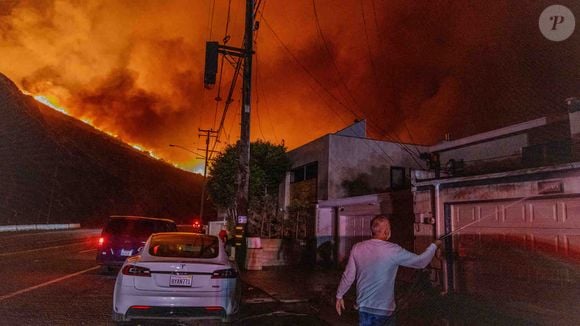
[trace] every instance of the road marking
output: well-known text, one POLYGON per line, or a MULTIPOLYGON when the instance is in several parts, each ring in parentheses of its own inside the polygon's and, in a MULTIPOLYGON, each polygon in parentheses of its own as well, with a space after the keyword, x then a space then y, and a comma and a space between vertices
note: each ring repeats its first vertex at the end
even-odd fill
POLYGON ((95 266, 90 268, 71 274, 62 277, 34 286, 14 292, 6 295, 0 296, 0 302, 10 298, 27 292, 47 286, 74 277, 90 271, 95 270, 100 268, 100 266, 95 266))
POLYGON ((34 252, 61 248, 72 246, 77 246, 83 242, 79 242, 81 243, 76 243, 64 245, 48 247, 32 249, 5 253, 0 254, 0 257, 14 255, 34 252))
POLYGON ((91 248, 93 249, 82 250, 84 251, 79 251, 79 253, 84 253, 88 252, 95 251, 98 249, 96 248, 91 248))

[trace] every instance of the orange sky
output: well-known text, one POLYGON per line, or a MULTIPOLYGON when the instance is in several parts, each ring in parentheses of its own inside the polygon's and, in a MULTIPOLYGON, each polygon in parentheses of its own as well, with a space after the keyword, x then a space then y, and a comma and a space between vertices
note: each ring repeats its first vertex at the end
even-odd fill
MULTIPOLYGON (((262 1, 255 45, 252 124, 252 137, 279 143, 283 140, 290 149, 328 133, 341 129, 356 118, 367 118, 372 137, 427 144, 437 142, 448 132, 454 138, 552 113, 565 112, 564 98, 580 95, 580 32, 576 31, 567 41, 557 43, 546 40, 538 30, 538 16, 551 1, 449 1, 363 0, 269 1, 262 1)), ((118 135, 126 141, 143 146, 162 158, 188 168, 199 167, 192 154, 167 145, 177 144, 196 150, 204 145, 197 128, 217 128, 224 102, 216 109, 217 87, 207 91, 202 85, 205 41, 224 39, 228 0, 148 0, 120 1, 116 0, 66 1, 31 0, 26 1, 0 1, 0 70, 27 92, 53 97, 73 115, 118 135)), ((238 86, 222 135, 222 144, 233 143, 238 138, 240 97, 238 86)), ((241 46, 244 0, 232 0, 229 46, 241 46)), ((233 68, 225 63, 221 97, 225 98, 233 68)), ((576 12, 580 13, 578 1, 559 1, 576 12)))

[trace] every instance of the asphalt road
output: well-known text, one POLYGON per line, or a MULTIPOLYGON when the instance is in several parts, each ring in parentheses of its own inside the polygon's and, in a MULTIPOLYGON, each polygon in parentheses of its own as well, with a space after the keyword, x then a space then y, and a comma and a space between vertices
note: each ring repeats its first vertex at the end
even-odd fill
MULTIPOLYGON (((111 325, 112 297, 115 280, 115 274, 102 274, 95 261, 96 247, 100 230, 72 230, 35 233, 0 234, 0 294, 0 325, 111 325)), ((258 324, 281 325, 325 325, 308 306, 264 301, 264 297, 260 290, 245 286, 241 310, 235 325, 254 325, 258 324)), ((135 324, 167 325, 176 323, 165 322, 139 322, 135 324)), ((181 323, 186 325, 207 324, 221 324, 206 321, 181 323)))

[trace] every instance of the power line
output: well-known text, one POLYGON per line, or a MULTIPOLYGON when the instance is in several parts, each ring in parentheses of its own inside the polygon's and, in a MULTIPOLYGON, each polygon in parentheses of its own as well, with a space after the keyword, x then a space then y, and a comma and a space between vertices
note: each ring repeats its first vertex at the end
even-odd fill
MULTIPOLYGON (((292 52, 280 38, 270 25, 265 17, 262 17, 262 19, 266 25, 270 30, 276 39, 280 44, 285 51, 304 72, 328 95, 333 99, 339 104, 348 110, 357 118, 359 118, 357 114, 349 109, 347 105, 346 105, 323 85, 321 81, 314 76, 300 61, 292 52)), ((340 115, 336 115, 345 123, 349 123, 343 119, 340 115)))
MULTIPOLYGON (((258 124, 258 128, 263 139, 266 139, 262 130, 261 122, 260 118, 259 109, 260 109, 259 104, 259 92, 258 90, 255 97, 256 115, 258 124)), ((256 74, 254 77, 254 82, 256 89, 257 90, 259 86, 258 81, 258 60, 255 60, 255 66, 256 74)))
MULTIPOLYGON (((344 79, 333 57, 331 56, 326 39, 322 30, 318 16, 318 13, 316 7, 316 0, 312 0, 314 15, 319 34, 324 44, 324 48, 326 49, 327 53, 330 58, 334 68, 343 86, 347 91, 350 97, 356 106, 360 107, 360 104, 356 100, 352 94, 353 93, 344 81, 344 79)), ((378 78, 376 77, 375 66, 374 61, 370 52, 370 45, 368 41, 368 35, 366 29, 366 20, 364 14, 364 7, 360 7, 363 9, 363 21, 364 25, 365 35, 367 35, 367 48, 369 52, 369 57, 371 61, 371 65, 373 69, 373 77, 375 77, 375 89, 378 89, 378 78)), ((418 154, 413 153, 402 141, 396 134, 393 138, 397 141, 400 145, 412 158, 415 162, 420 165, 417 160, 418 154)), ((376 126, 369 121, 369 126, 374 128, 383 134, 390 134, 390 132, 385 130, 380 127, 376 126)), ((364 6, 362 2, 361 1, 361 6, 364 6)))
MULTIPOLYGON (((368 33, 365 11, 364 6, 364 2, 360 0, 361 14, 363 22, 363 28, 365 36, 367 52, 371 65, 374 82, 375 90, 379 84, 379 79, 377 73, 377 69, 371 49, 370 43, 370 39, 368 33)), ((410 139, 414 143, 413 138, 411 133, 406 122, 406 119, 403 119, 402 123, 406 129, 410 139)), ((396 138, 406 150, 410 154, 410 150, 407 146, 402 143, 401 139, 397 136, 396 138)), ((377 25, 377 33, 378 31, 378 24, 376 18, 376 11, 374 7, 374 0, 373 2, 373 8, 375 20, 375 24, 377 25)), ((412 156, 416 163, 418 163, 413 154, 412 156)))
POLYGON ((215 11, 215 6, 216 0, 213 0, 212 4, 210 5, 210 9, 208 27, 209 31, 208 32, 209 39, 213 38, 212 37, 213 29, 213 23, 215 11))
MULTIPOLYGON (((286 52, 295 62, 295 63, 301 67, 303 71, 307 73, 318 85, 321 88, 331 97, 338 103, 345 108, 358 119, 359 117, 357 113, 353 111, 339 99, 333 94, 312 74, 300 61, 289 49, 283 41, 279 37, 269 24, 265 17, 262 18, 266 25, 270 30, 278 41, 286 51, 286 52)), ((384 155, 393 163, 394 161, 387 153, 383 151, 384 155)), ((345 124, 350 122, 345 122, 340 115, 337 115, 345 124)))

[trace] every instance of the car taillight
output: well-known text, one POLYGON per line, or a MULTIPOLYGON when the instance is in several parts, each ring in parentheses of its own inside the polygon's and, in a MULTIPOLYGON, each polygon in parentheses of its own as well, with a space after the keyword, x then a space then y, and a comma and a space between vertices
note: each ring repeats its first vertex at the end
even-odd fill
POLYGON ((130 276, 150 277, 151 273, 149 269, 147 268, 134 265, 126 265, 122 270, 122 274, 130 276))
POLYGON ((223 310, 223 308, 218 306, 208 306, 210 307, 205 307, 206 311, 211 312, 219 311, 223 310))
POLYGON ((104 246, 103 245, 105 241, 105 238, 104 237, 100 237, 98 241, 98 245, 100 246, 104 246))
POLYGON ((211 277, 212 279, 229 278, 234 278, 238 277, 238 272, 234 269, 225 269, 221 270, 217 270, 213 272, 211 277))

